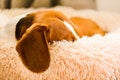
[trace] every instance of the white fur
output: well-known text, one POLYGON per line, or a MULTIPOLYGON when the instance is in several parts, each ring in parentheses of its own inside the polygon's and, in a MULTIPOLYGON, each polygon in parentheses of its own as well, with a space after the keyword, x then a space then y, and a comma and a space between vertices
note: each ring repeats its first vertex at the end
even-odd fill
POLYGON ((66 27, 71 31, 77 40, 79 39, 79 37, 75 31, 72 25, 66 21, 63 22, 66 27))
POLYGON ((6 15, 2 13, 0 13, 0 27, 1 27, 5 26, 8 21, 9 21, 9 17, 6 15))
POLYGON ((0 39, 7 37, 6 36, 4 29, 5 31, 5 27, 4 27, 9 21, 9 17, 7 15, 0 13, 0 39))
POLYGON ((20 15, 13 18, 11 18, 7 16, 4 14, 0 14, 0 24, 1 22, 0 27, 0 41, 5 42, 8 40, 13 44, 15 44, 16 43, 15 32, 16 25, 21 18, 26 16, 26 14, 20 15), (3 41, 3 39, 4 39, 4 40, 3 41))
POLYGON ((5 27, 6 31, 5 29, 6 33, 10 35, 10 37, 15 38, 15 33, 16 25, 20 19, 26 16, 26 14, 22 14, 24 15, 20 15, 12 19, 5 25, 5 27))

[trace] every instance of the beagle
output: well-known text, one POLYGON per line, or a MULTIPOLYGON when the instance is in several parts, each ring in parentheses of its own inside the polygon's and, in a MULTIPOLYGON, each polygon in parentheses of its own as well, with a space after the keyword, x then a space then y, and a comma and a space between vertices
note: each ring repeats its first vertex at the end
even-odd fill
POLYGON ((76 40, 85 35, 86 36, 91 36, 95 34, 99 34, 104 35, 105 33, 96 23, 91 20, 78 17, 74 17, 68 18, 63 14, 61 12, 50 10, 46 11, 39 11, 31 13, 24 17, 19 20, 16 26, 16 28, 15 35, 18 42, 17 41, 16 49, 20 56, 25 66, 29 69, 34 72, 42 72, 46 70, 49 66, 50 62, 50 58, 49 45, 48 43, 50 42, 51 43, 54 41, 59 41, 64 39, 68 41, 72 41, 76 40))

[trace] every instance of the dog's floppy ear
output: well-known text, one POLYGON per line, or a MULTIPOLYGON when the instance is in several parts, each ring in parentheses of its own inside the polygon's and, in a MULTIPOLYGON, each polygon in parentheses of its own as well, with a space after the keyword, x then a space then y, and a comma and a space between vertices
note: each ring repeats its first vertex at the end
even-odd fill
POLYGON ((42 25, 42 26, 35 23, 31 26, 29 27, 31 28, 28 28, 21 38, 22 39, 18 40, 18 42, 16 48, 19 54, 22 59, 23 62, 26 66, 28 68, 32 71, 35 72, 41 72, 46 70, 49 66, 50 60, 50 56, 47 43, 46 38, 46 32, 45 32, 47 28, 45 26, 47 25, 42 25))

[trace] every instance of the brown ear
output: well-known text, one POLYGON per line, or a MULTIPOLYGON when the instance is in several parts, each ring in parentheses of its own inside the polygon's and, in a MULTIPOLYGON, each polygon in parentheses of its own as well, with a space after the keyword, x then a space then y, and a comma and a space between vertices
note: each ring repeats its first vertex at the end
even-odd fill
POLYGON ((22 60, 26 67, 30 69, 31 71, 36 72, 41 72, 46 70, 49 66, 50 60, 50 56, 47 43, 45 34, 46 28, 47 27, 36 25, 37 24, 33 24, 22 37, 18 42, 16 48, 22 60))

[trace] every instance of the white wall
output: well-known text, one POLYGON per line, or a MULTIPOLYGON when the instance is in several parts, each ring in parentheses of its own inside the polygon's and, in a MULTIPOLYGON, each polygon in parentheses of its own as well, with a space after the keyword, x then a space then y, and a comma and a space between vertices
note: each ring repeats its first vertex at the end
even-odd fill
POLYGON ((96 0, 96 9, 99 10, 106 11, 119 12, 120 14, 120 0, 96 0))
POLYGON ((81 9, 85 8, 96 9, 101 11, 105 11, 118 12, 120 13, 120 0, 60 0, 61 5, 66 6, 70 6, 77 9, 81 9))

